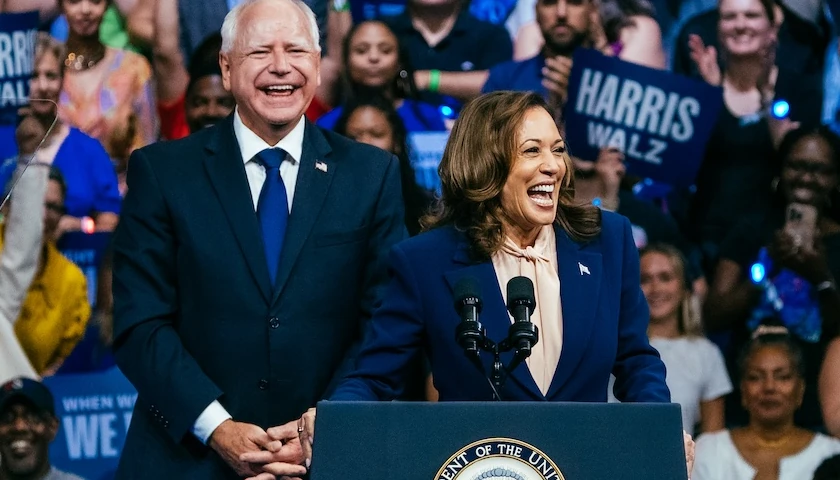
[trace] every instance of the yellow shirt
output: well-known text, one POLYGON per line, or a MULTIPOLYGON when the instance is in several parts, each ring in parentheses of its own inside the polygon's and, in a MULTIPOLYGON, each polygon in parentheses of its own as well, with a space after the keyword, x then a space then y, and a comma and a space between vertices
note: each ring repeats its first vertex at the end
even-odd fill
MULTIPOLYGON (((77 266, 61 254, 52 243, 47 243, 45 250, 45 259, 29 289, 14 329, 17 337, 32 365, 39 374, 43 373, 47 368, 66 358, 83 336, 91 311, 89 303, 85 276, 77 266)), ((0 227, 0 251, 3 244, 3 231, 0 227)))

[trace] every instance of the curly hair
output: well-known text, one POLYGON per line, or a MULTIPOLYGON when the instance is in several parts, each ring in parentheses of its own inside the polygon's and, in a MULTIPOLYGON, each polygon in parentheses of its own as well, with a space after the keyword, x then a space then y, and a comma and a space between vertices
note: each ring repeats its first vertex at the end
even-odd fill
MULTIPOLYGON (((472 256, 477 260, 486 260, 502 246, 504 236, 502 219, 504 215, 501 199, 501 194, 517 154, 517 135, 527 112, 537 107, 551 113, 543 98, 532 92, 497 91, 474 99, 465 106, 454 126, 438 169, 442 187, 442 195, 431 213, 421 221, 426 230, 445 225, 452 225, 465 232, 470 242, 472 256)), ((575 241, 591 240, 600 233, 601 223, 600 210, 592 205, 579 205, 574 203, 573 167, 567 150, 561 156, 566 167, 559 190, 559 201, 555 221, 575 241)))

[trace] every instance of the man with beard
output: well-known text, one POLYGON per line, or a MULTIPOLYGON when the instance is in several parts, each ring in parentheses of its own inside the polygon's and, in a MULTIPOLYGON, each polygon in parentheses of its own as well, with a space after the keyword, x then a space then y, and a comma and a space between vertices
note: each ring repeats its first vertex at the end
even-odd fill
POLYGON ((57 434, 59 423, 55 415, 53 396, 45 385, 31 379, 19 377, 0 385, 0 480, 82 480, 80 477, 61 471, 49 464, 49 445, 57 434))
POLYGON ((553 107, 560 108, 565 102, 572 63, 572 56, 577 47, 594 47, 603 50, 606 46, 606 40, 598 20, 599 10, 594 0, 536 0, 536 19, 544 39, 544 46, 540 54, 529 59, 504 63, 490 69, 489 78, 482 89, 482 93, 502 90, 533 91, 544 95, 553 107))
POLYGON ((233 97, 222 85, 221 69, 218 62, 218 57, 221 46, 221 34, 210 35, 196 50, 188 68, 184 68, 178 46, 176 33, 168 47, 166 41, 158 40, 171 34, 161 29, 156 38, 156 45, 160 47, 155 51, 154 62, 159 95, 158 111, 161 122, 161 137, 172 140, 181 138, 214 124, 228 116, 233 111, 234 103, 233 97))
POLYGON ((214 124, 228 116, 232 112, 234 105, 233 96, 223 88, 219 57, 222 41, 220 32, 214 33, 205 38, 195 49, 191 55, 188 68, 181 50, 178 3, 176 0, 159 0, 155 8, 155 34, 153 46, 153 65, 155 73, 158 101, 158 114, 161 121, 161 137, 170 140, 179 139, 214 124))

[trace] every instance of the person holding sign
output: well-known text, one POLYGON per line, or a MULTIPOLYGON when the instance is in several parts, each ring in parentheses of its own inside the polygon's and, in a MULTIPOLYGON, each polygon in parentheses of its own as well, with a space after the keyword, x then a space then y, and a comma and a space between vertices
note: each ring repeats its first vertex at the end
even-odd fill
POLYGON ((822 102, 822 80, 818 75, 809 76, 775 63, 778 32, 782 19, 782 13, 772 0, 721 0, 719 4, 718 32, 720 39, 720 56, 714 47, 704 45, 699 36, 691 36, 690 43, 692 58, 708 84, 721 87, 724 106, 719 115, 696 180, 697 189, 689 215, 690 234, 702 244, 710 269, 716 259, 721 242, 740 219, 747 215, 765 210, 770 207, 770 183, 780 170, 773 160, 776 149, 786 133, 798 127, 815 128, 820 122, 822 102), (783 99, 790 111, 771 111, 772 103, 783 99), (718 62, 719 56, 724 59, 722 70, 718 62))
MULTIPOLYGON (((553 107, 562 108, 567 95, 569 77, 572 65, 572 56, 577 48, 594 48, 608 55, 615 55, 628 61, 658 68, 664 68, 664 59, 648 58, 638 53, 639 48, 626 48, 627 35, 607 35, 603 27, 598 3, 594 0, 569 1, 565 0, 537 0, 535 7, 536 18, 544 43, 540 54, 526 60, 509 62, 491 68, 488 78, 482 89, 483 93, 500 90, 534 91, 544 95, 553 107), (613 43, 609 43, 608 37, 616 38, 613 43)), ((612 20, 613 30, 634 25, 632 17, 617 19, 613 11, 612 20)), ((655 47, 651 47, 647 52, 656 51, 655 47)))
MULTIPOLYGON (((417 351, 427 351, 440 401, 489 401, 495 397, 505 401, 606 402, 610 372, 616 374, 615 395, 629 402, 670 402, 664 365, 646 335, 649 313, 640 285, 639 260, 628 220, 590 205, 576 205, 572 196, 573 174, 565 140, 561 136, 545 101, 533 92, 490 92, 468 103, 455 123, 440 168, 444 196, 434 213, 425 220, 430 231, 396 245, 391 252, 391 278, 372 320, 354 371, 341 382, 330 399, 340 401, 390 401, 404 388, 406 368, 417 351), (461 320, 452 302, 465 280, 472 284, 483 305, 480 319, 488 338, 498 341, 507 336, 512 320, 505 303, 512 300, 509 282, 516 277, 530 280, 536 303, 530 320, 540 331, 528 359, 510 372, 510 377, 500 388, 492 387, 453 336, 461 320)), ((307 449, 313 432, 314 410, 302 418, 303 447, 307 449)), ((246 454, 247 461, 269 461, 272 451, 246 454)), ((485 370, 494 357, 488 352, 474 353, 485 370)), ((689 470, 693 455, 691 440, 686 435, 689 470)), ((502 361, 509 362, 511 354, 502 354, 502 361)))

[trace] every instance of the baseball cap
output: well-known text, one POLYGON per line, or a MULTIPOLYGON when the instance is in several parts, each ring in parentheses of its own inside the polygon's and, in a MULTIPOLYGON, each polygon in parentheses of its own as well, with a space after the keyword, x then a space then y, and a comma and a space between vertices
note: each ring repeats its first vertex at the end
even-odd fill
POLYGON ((55 409, 53 396, 47 387, 43 384, 35 380, 23 377, 18 377, 4 383, 0 388, 0 411, 3 410, 15 400, 23 400, 27 401, 37 409, 55 416, 55 409))

